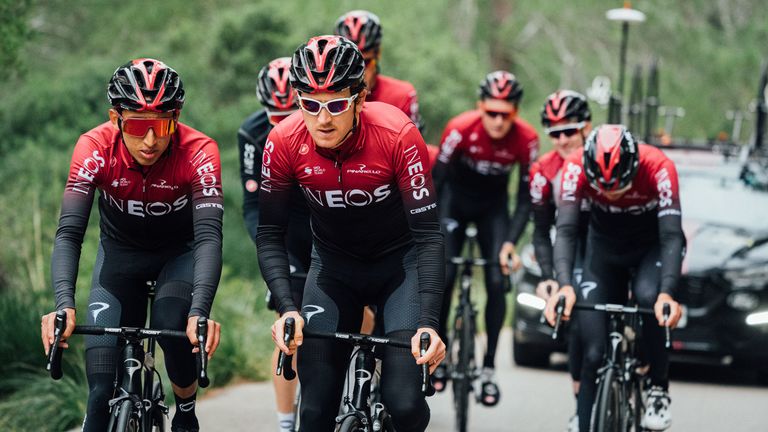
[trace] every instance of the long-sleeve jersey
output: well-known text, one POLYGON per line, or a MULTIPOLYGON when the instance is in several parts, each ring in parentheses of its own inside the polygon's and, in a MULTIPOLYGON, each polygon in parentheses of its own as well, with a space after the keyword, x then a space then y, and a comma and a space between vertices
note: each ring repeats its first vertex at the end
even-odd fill
POLYGON ((408 82, 379 74, 376 78, 376 82, 373 88, 369 92, 365 101, 376 102, 383 102, 394 106, 398 108, 409 117, 419 130, 423 130, 423 124, 419 109, 417 92, 412 84, 408 82))
POLYGON ((515 164, 519 166, 519 179, 516 204, 507 235, 507 240, 516 243, 526 226, 530 213, 530 201, 528 181, 529 164, 536 159, 539 147, 539 141, 535 129, 522 119, 517 118, 508 133, 498 140, 491 139, 482 123, 482 111, 474 110, 463 113, 449 121, 444 130, 441 140, 441 150, 433 170, 436 186, 440 194, 444 184, 449 184, 452 194, 462 196, 472 201, 485 201, 503 199, 508 199, 508 188, 510 173, 515 164))
POLYGON ((96 189, 100 191, 99 206, 101 235, 131 248, 151 250, 175 247, 194 242, 194 293, 190 315, 208 316, 219 281, 222 261, 222 228, 223 206, 219 152, 216 142, 195 129, 180 123, 167 150, 153 166, 143 167, 134 160, 123 143, 118 130, 107 122, 82 135, 76 144, 64 193, 52 258, 52 273, 57 309, 75 307, 74 294, 81 248, 96 189))
POLYGON ((579 210, 583 199, 590 199, 590 234, 606 240, 616 248, 630 250, 660 244, 661 292, 673 295, 680 275, 685 241, 681 223, 681 215, 677 173, 674 163, 659 149, 642 143, 638 148, 639 162, 637 172, 628 191, 617 200, 611 201, 590 185, 584 173, 581 150, 573 154, 566 160, 561 180, 560 195, 561 202, 557 218, 557 233, 554 255, 557 278, 560 285, 571 285, 571 274, 574 258, 574 247, 578 230, 579 210))
MULTIPOLYGON (((269 121, 265 110, 260 110, 248 116, 238 130, 238 145, 240 160, 240 174, 244 192, 243 209, 243 215, 246 227, 253 241, 256 242, 256 234, 259 221, 259 206, 258 191, 261 181, 262 163, 264 148, 268 135, 273 127, 269 121)), ((296 224, 305 224, 309 227, 309 210, 303 195, 298 187, 294 185, 290 203, 291 212, 289 217, 295 220, 296 224)))
POLYGON ((287 222, 291 187, 294 182, 300 185, 310 208, 314 240, 317 247, 360 260, 374 260, 414 243, 417 251, 421 312, 419 324, 436 327, 441 306, 444 272, 443 240, 437 218, 436 197, 429 169, 428 149, 415 126, 398 108, 383 103, 366 102, 360 114, 356 130, 345 142, 335 149, 324 149, 315 146, 299 112, 284 120, 270 132, 264 152, 260 193, 261 215, 257 238, 258 255, 263 277, 277 299, 278 311, 282 313, 296 309, 290 295, 288 264, 283 236, 287 222))
MULTIPOLYGON (((530 195, 531 199, 534 230, 532 237, 536 259, 540 267, 542 279, 554 279, 553 258, 553 244, 550 234, 551 228, 555 226, 557 209, 561 201, 559 192, 563 166, 565 161, 557 151, 553 150, 540 156, 536 162, 532 163, 529 174, 530 182, 530 195)), ((584 242, 588 224, 589 210, 588 200, 583 200, 581 206, 579 230, 579 237, 582 241, 582 247, 584 242)))

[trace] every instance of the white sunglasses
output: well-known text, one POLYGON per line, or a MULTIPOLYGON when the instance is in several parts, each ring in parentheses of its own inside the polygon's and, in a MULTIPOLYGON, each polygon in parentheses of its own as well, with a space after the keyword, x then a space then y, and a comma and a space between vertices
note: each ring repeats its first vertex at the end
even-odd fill
POLYGON ((352 106, 352 102, 358 97, 358 93, 351 96, 351 97, 334 99, 326 102, 321 102, 314 99, 303 97, 298 94, 299 104, 302 110, 312 115, 318 115, 323 108, 326 108, 329 113, 333 116, 339 115, 347 111, 352 106))

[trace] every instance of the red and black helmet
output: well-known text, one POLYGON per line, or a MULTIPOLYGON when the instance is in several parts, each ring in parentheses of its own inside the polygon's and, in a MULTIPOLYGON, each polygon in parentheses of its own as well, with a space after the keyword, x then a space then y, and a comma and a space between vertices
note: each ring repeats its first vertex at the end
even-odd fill
POLYGON ((291 59, 290 57, 282 57, 273 60, 261 69, 258 75, 257 86, 257 94, 260 102, 267 110, 276 111, 284 111, 293 110, 297 108, 296 100, 289 82, 291 59))
POLYGON ((311 38, 307 43, 302 45, 294 52, 291 64, 290 84, 296 90, 304 93, 337 92, 349 87, 352 94, 356 94, 365 88, 364 76, 365 66, 362 54, 356 45, 344 37, 326 35, 311 38))
POLYGON ((564 120, 568 121, 583 122, 591 121, 591 112, 586 97, 580 93, 570 90, 560 90, 550 95, 549 95, 541 111, 541 122, 544 127, 549 127, 554 123, 560 122, 564 120))
POLYGON ((337 19, 335 27, 335 34, 347 38, 356 44, 361 51, 378 50, 380 46, 382 37, 382 28, 378 16, 368 11, 362 10, 355 10, 346 13, 337 19))
POLYGON ((637 172, 639 161, 639 152, 638 143, 624 125, 609 124, 600 126, 591 132, 584 143, 583 162, 586 177, 593 187, 603 191, 614 191, 624 188, 632 181, 637 172))
POLYGON ((110 104, 115 108, 136 111, 167 112, 181 110, 185 99, 183 84, 177 72, 159 60, 147 58, 140 58, 127 63, 116 69, 108 84, 107 93, 110 104))
POLYGON ((517 104, 523 95, 523 90, 522 86, 517 80, 515 76, 509 72, 500 70, 489 73, 481 82, 478 91, 478 95, 480 99, 497 99, 506 101, 517 104))

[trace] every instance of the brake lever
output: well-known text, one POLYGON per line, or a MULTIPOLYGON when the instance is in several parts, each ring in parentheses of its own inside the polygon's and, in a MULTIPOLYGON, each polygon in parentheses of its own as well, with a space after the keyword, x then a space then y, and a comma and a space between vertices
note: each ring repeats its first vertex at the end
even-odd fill
POLYGON ((560 294, 557 304, 555 308, 556 314, 557 312, 555 324, 552 335, 552 340, 557 340, 565 305, 565 296, 561 295, 560 294))
POLYGON ((205 388, 209 386, 210 380, 207 374, 207 363, 208 361, 206 349, 207 339, 208 325, 206 317, 199 317, 197 323, 197 333, 198 347, 199 349, 197 358, 198 374, 198 383, 200 387, 205 388))
POLYGON ((65 329, 67 317, 66 311, 62 310, 56 311, 54 334, 54 342, 50 348, 46 368, 50 373, 51 378, 58 381, 63 375, 61 366, 63 350, 59 345, 65 329))
MULTIPOLYGON (((425 396, 431 396, 435 394, 435 390, 431 383, 429 371, 429 366, 426 362, 422 366, 422 383, 421 390, 425 396)), ((420 356, 424 356, 429 348, 431 342, 430 338, 430 334, 427 332, 422 332, 420 336, 420 356)))
MULTIPOLYGON (((280 349, 276 371, 276 375, 283 375, 286 380, 292 380, 296 378, 296 373, 293 369, 292 364, 292 355, 287 355, 280 349)), ((293 339, 295 330, 295 319, 289 316, 284 323, 284 329, 283 342, 287 347, 293 339)))
POLYGON ((671 307, 669 303, 663 303, 663 316, 665 331, 665 348, 670 350, 671 344, 670 327, 668 323, 671 313, 671 307))

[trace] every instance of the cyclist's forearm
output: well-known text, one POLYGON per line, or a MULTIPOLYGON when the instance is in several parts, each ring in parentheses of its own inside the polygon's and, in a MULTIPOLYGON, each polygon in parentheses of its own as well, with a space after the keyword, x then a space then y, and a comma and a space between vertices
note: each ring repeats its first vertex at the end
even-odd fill
POLYGON ((521 165, 515 209, 510 221, 510 225, 507 237, 507 241, 516 244, 525 229, 530 218, 531 210, 531 199, 528 184, 528 165, 521 165))
POLYGON ((285 227, 273 225, 260 225, 256 236, 259 265, 264 279, 270 291, 275 298, 278 312, 282 314, 286 312, 298 310, 292 299, 290 279, 288 254, 285 245, 285 227))
POLYGON ((563 205, 559 208, 559 212, 557 218, 557 232, 553 255, 554 261, 554 269, 556 273, 558 282, 561 286, 573 284, 571 280, 575 256, 576 242, 578 237, 579 221, 579 206, 571 204, 563 205))
POLYGON ((250 202, 245 198, 243 206, 243 212, 244 222, 247 230, 252 241, 256 244, 256 238, 258 230, 259 218, 259 213, 258 202, 254 203, 250 202))
POLYGON ((87 227, 94 193, 92 188, 89 193, 82 197, 72 192, 65 192, 62 207, 59 223, 54 241, 54 247, 51 259, 51 267, 52 281, 56 302, 56 310, 64 308, 75 308, 75 287, 78 271, 82 243, 87 227))
POLYGON ((222 226, 223 210, 214 207, 195 209, 193 216, 195 238, 194 257, 193 295, 189 316, 210 316, 210 312, 220 279, 222 264, 222 226))
POLYGON ((414 229, 418 259, 417 268, 418 272, 419 292, 421 301, 419 323, 419 327, 439 328, 439 323, 444 287, 445 268, 444 259, 444 244, 443 235, 439 229, 439 224, 435 222, 430 229, 414 229))
POLYGON ((678 281, 680 276, 685 244, 685 238, 681 226, 681 216, 666 216, 659 219, 659 231, 661 271, 660 292, 668 294, 674 298, 678 281))
POLYGON ((553 205, 547 203, 540 205, 533 205, 533 211, 534 231, 532 237, 536 259, 540 267, 543 279, 553 279, 553 247, 550 235, 550 230, 555 222, 555 213, 553 205))

